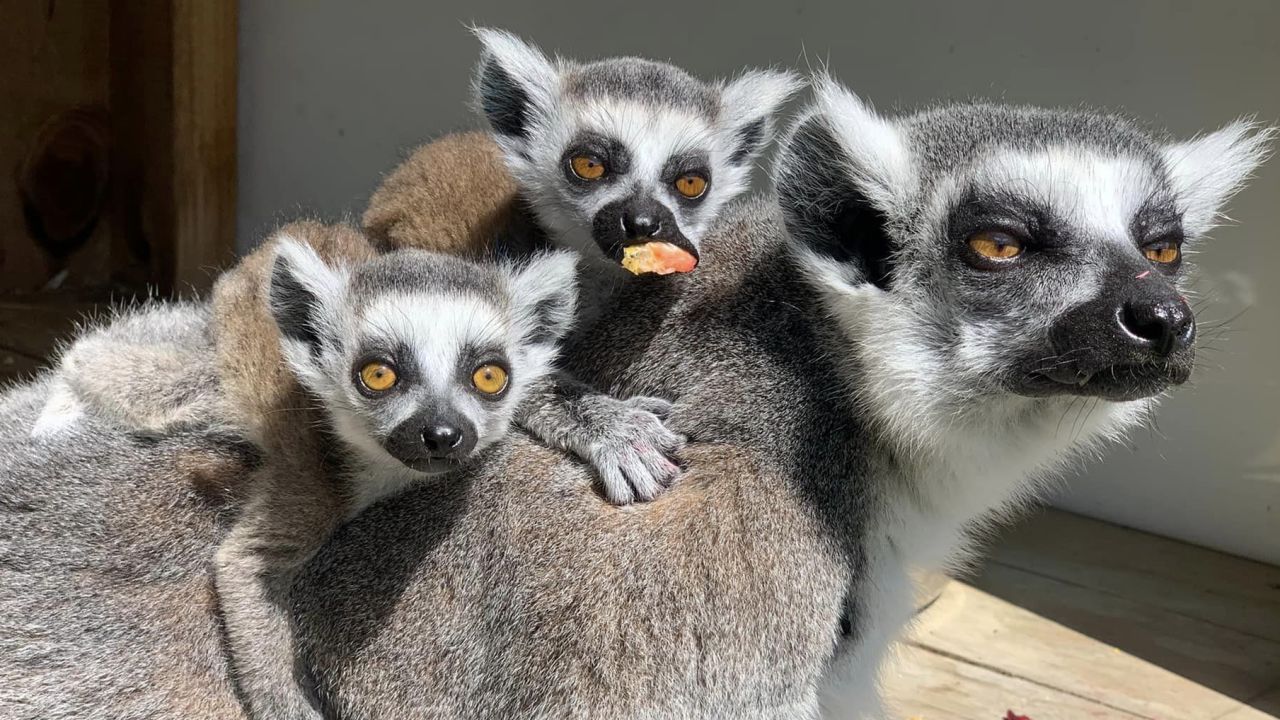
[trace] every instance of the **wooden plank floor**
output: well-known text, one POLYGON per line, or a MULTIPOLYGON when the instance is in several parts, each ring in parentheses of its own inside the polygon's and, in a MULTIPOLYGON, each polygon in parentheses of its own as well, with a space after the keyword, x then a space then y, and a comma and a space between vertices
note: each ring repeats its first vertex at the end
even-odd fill
POLYGON ((954 581, 922 616, 885 680, 893 718, 928 720, 1002 720, 1008 711, 1037 720, 1086 718, 1164 720, 1259 720, 1280 716, 1280 569, 1058 511, 1047 511, 1019 525, 993 547, 981 573, 964 582, 954 581))

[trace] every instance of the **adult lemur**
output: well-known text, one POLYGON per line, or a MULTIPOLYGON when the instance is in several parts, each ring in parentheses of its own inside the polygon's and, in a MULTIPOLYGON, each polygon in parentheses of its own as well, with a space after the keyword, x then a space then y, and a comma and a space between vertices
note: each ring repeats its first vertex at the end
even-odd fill
MULTIPOLYGON (((788 136, 776 173, 779 206, 761 200, 731 207, 703 243, 703 269, 658 287, 623 287, 605 312, 628 323, 599 323, 570 355, 572 369, 586 380, 620 390, 674 397, 673 427, 698 430, 682 481, 653 503, 620 509, 596 501, 587 470, 527 440, 504 445, 462 485, 416 492, 373 508, 338 533, 294 589, 297 625, 317 694, 342 717, 813 717, 819 712, 821 684, 836 673, 859 713, 875 712, 878 660, 910 612, 907 567, 952 563, 966 552, 965 529, 1031 494, 1037 481, 1075 454, 1141 420, 1159 392, 1186 379, 1193 357, 1194 322, 1180 292, 1184 244, 1198 240, 1263 155, 1268 134, 1238 123, 1189 142, 1166 142, 1113 115, 974 104, 945 106, 899 118, 882 118, 834 83, 822 81, 815 105, 788 136), (1075 427, 1058 427, 1062 413, 1082 396, 1099 406, 1075 427)), ((18 693, 53 684, 79 692, 119 673, 103 657, 129 641, 131 625, 117 620, 94 646, 77 635, 72 613, 52 612, 40 626, 55 629, 57 663, 4 659, 0 674, 18 693)), ((0 581, 0 623, 41 608, 0 581)), ((3 499, 39 508, 42 486, 19 482, 3 499)), ((64 524, 87 525, 103 511, 67 508, 51 512, 64 524)), ((143 578, 128 586, 130 593, 161 594, 162 582, 143 578)), ((99 695, 95 707, 123 706, 137 695, 99 695)), ((44 717, 69 717, 56 698, 42 699, 44 717)), ((114 619, 95 595, 75 608, 114 619)), ((150 523, 150 533, 182 534, 176 522, 150 523)), ((69 478, 89 491, 103 492, 101 478, 69 478)), ((43 572, 82 581, 65 562, 43 572)), ((45 458, 73 452, 56 444, 40 451, 45 458)), ((157 706, 174 707, 161 692, 150 691, 157 706)), ((157 669, 169 661, 155 656, 139 663, 157 669)))

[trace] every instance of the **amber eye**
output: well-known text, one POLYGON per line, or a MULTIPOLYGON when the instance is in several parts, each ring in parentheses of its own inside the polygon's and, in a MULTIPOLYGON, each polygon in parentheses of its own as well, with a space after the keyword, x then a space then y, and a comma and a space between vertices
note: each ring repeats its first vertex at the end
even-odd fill
POLYGON ((398 377, 394 368, 388 364, 377 361, 366 363, 359 372, 361 382, 369 391, 382 392, 389 390, 397 384, 398 377))
POLYGON ((606 171, 605 163, 596 156, 585 154, 572 156, 570 163, 572 169, 575 175, 580 178, 586 180, 596 180, 602 177, 606 171))
POLYGON ((1144 256, 1150 261, 1161 264, 1171 264, 1177 262, 1181 256, 1181 252, 1179 247, 1173 244, 1161 243, 1143 249, 1144 256))
POLYGON ((508 372, 500 366, 495 364, 480 365, 473 373, 472 380, 474 387, 482 393, 489 395, 495 395, 501 392, 506 388, 508 380, 508 372))
POLYGON ((690 199, 694 199, 700 197, 705 193, 708 183, 707 179, 703 175, 693 173, 680 176, 675 182, 675 189, 683 196, 690 199))
POLYGON ((969 247, 980 256, 987 259, 1001 261, 1011 260, 1019 256, 1023 251, 1022 245, 1017 239, 1005 233, 994 231, 984 231, 971 236, 968 240, 969 247))

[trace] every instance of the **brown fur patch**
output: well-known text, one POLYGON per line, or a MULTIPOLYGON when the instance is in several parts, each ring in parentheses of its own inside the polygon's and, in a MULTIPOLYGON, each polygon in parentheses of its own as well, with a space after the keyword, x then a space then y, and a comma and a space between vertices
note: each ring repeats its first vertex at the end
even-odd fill
POLYGON ((203 448, 182 453, 175 458, 174 474, 178 477, 185 478, 194 491, 202 497, 218 504, 232 503, 242 498, 247 479, 257 465, 244 456, 203 448))
POLYGON ((246 429, 254 442, 273 452, 285 448, 292 452, 306 452, 314 441, 309 414, 309 401, 283 361, 277 326, 270 313, 267 297, 277 238, 287 236, 306 242, 329 264, 356 263, 372 258, 377 252, 360 232, 351 227, 307 221, 287 225, 218 280, 213 290, 215 347, 219 371, 235 424, 246 429))
POLYGON ((380 251, 412 247, 476 257, 482 256, 497 236, 524 215, 518 205, 516 185, 507 170, 498 147, 486 132, 468 132, 448 135, 420 147, 387 177, 372 197, 363 218, 366 231, 380 251))

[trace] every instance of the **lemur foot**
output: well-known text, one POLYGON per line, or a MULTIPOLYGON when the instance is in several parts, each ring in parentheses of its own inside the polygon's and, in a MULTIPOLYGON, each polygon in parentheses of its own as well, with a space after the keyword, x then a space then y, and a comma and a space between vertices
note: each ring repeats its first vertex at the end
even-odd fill
POLYGON ((596 402, 616 404, 613 408, 598 408, 601 412, 591 413, 599 420, 590 450, 590 458, 600 475, 607 499, 612 503, 621 505, 654 499, 677 478, 681 470, 673 458, 686 439, 667 428, 662 421, 672 410, 672 403, 661 398, 642 396, 621 400, 600 396, 592 400, 596 402))

